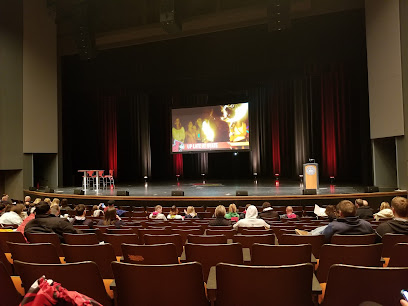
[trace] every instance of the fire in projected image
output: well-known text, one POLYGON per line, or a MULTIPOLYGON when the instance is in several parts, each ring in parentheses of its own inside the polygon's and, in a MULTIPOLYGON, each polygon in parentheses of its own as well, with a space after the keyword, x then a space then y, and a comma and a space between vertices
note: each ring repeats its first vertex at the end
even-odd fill
POLYGON ((202 132, 204 135, 204 140, 205 138, 207 142, 212 142, 214 141, 215 133, 213 129, 211 128, 210 124, 206 121, 204 121, 202 125, 202 132))
POLYGON ((221 106, 222 115, 221 120, 228 123, 229 127, 229 133, 230 141, 235 142, 239 142, 245 140, 247 135, 247 130, 245 122, 243 122, 243 119, 247 118, 248 114, 248 106, 247 102, 242 104, 230 104, 221 106))

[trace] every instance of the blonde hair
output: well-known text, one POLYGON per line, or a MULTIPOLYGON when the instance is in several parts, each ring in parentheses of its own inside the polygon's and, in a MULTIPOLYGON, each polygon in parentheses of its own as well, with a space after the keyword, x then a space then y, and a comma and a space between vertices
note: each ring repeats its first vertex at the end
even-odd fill
POLYGON ((195 211, 195 208, 192 206, 188 206, 186 211, 188 212, 186 213, 192 216, 196 216, 197 215, 195 211))
POLYGON ((52 201, 51 205, 57 204, 58 206, 60 204, 60 200, 58 198, 54 198, 52 201))
POLYGON ((162 206, 160 205, 156 205, 154 209, 156 210, 154 211, 159 211, 161 209, 162 211, 162 206))
MULTIPOLYGON (((224 206, 222 205, 218 205, 216 208, 214 213, 215 217, 224 217, 226 213, 226 210, 224 206)), ((234 205, 235 207, 235 204, 231 204, 230 206, 231 208, 231 205, 234 205)))
POLYGON ((382 202, 380 206, 380 211, 384 209, 390 209, 390 204, 387 202, 382 202))
POLYGON ((237 212, 237 208, 235 204, 233 203, 229 205, 229 213, 235 213, 237 212))
POLYGON ((54 215, 55 215, 59 214, 60 210, 60 209, 59 205, 54 203, 54 205, 53 203, 50 207, 50 213, 54 215))
POLYGON ((36 198, 33 203, 33 205, 35 205, 39 203, 40 201, 41 203, 41 198, 36 198))
POLYGON ((45 202, 51 205, 51 199, 49 198, 45 198, 44 201, 45 202))

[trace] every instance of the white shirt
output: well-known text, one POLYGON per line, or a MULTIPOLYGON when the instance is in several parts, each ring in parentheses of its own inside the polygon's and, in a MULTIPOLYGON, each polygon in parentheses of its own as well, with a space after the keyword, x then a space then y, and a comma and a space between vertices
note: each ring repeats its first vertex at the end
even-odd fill
POLYGON ((167 220, 164 214, 160 213, 158 214, 154 217, 153 213, 152 212, 149 216, 149 219, 162 220, 167 221, 167 220))
POLYGON ((23 221, 21 217, 16 213, 12 211, 11 211, 3 214, 0 218, 0 224, 13 225, 20 225, 23 221))
POLYGON ((265 227, 269 229, 270 227, 271 226, 262 219, 257 219, 258 213, 257 208, 251 204, 246 211, 245 219, 242 219, 233 225, 233 228, 236 229, 239 227, 265 227))

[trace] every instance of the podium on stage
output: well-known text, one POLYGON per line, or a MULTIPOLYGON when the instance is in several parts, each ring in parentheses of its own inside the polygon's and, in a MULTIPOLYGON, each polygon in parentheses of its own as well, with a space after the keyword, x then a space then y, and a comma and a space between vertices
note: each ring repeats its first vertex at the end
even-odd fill
POLYGON ((303 193, 306 194, 317 194, 317 191, 319 187, 319 181, 318 164, 316 163, 307 163, 303 164, 303 193))

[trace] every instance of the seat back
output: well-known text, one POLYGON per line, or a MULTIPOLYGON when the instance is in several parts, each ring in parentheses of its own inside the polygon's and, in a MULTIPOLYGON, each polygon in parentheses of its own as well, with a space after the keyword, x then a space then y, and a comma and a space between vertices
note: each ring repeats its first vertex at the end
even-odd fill
POLYGON ((35 280, 44 275, 47 279, 51 279, 59 283, 64 287, 69 290, 77 291, 94 299, 103 305, 111 305, 112 301, 107 295, 102 278, 97 266, 94 262, 86 262, 63 264, 44 264, 26 263, 17 260, 13 262, 16 269, 21 278, 24 289, 27 292, 35 280))
POLYGON ((122 250, 121 245, 122 243, 133 244, 139 244, 139 239, 137 235, 135 234, 124 234, 120 235, 112 234, 103 234, 103 240, 106 242, 111 244, 114 250, 115 254, 115 256, 122 256, 122 250))
POLYGON ((243 258, 242 247, 239 243, 225 244, 194 244, 188 243, 185 245, 186 261, 195 261, 200 262, 202 266, 203 272, 204 281, 206 282, 208 278, 210 268, 217 265, 220 262, 236 264, 243 264, 243 258))
POLYGON ((262 228, 264 229, 244 228, 239 228, 239 232, 243 235, 261 235, 270 234, 274 234, 274 232, 272 229, 268 229, 262 228))
POLYGON ((296 235, 289 235, 285 234, 281 236, 279 240, 279 244, 287 245, 304 244, 311 244, 312 246, 312 252, 316 258, 320 258, 320 250, 325 240, 325 236, 323 235, 310 235, 306 236, 296 235))
POLYGON ((129 263, 138 264, 155 265, 174 264, 178 264, 178 258, 176 250, 176 246, 172 243, 159 244, 149 245, 137 245, 127 244, 123 243, 122 246, 123 255, 125 262, 129 263))
POLYGON ((188 234, 188 241, 189 243, 198 244, 226 244, 227 242, 227 237, 224 235, 209 235, 211 236, 203 235, 194 235, 190 234, 189 236, 188 234))
POLYGON ((333 235, 331 239, 331 244, 346 245, 358 245, 373 244, 376 242, 377 236, 374 232, 373 234, 357 235, 333 235))
POLYGON ((340 264, 336 264, 331 267, 329 272, 324 301, 321 305, 326 306, 360 305, 364 302, 368 301, 381 305, 400 305, 401 296, 399 291, 403 288, 408 288, 408 268, 380 268, 356 266, 352 266, 340 264), (381 283, 381 288, 378 288, 379 282, 381 283))
POLYGON ((31 243, 50 243, 54 245, 56 249, 59 256, 62 257, 64 256, 62 251, 60 247, 60 240, 57 234, 53 233, 26 233, 27 240, 31 243))
POLYGON ((144 242, 144 236, 145 234, 156 235, 168 235, 172 234, 171 228, 146 228, 142 229, 139 229, 139 231, 140 243, 143 244, 144 242))
POLYGON ((172 265, 139 265, 114 262, 112 266, 115 278, 117 291, 117 305, 167 305, 172 304, 180 306, 185 306, 196 305, 201 306, 208 305, 202 280, 202 271, 199 263, 187 263, 172 265), (182 296, 174 297, 174 288, 182 288, 183 292, 182 296), (158 290, 158 282, 164 285, 158 290))
POLYGON ((147 234, 145 235, 144 236, 144 241, 146 245, 161 244, 168 243, 172 243, 176 246, 177 256, 179 257, 182 255, 183 251, 183 245, 181 236, 179 234, 163 235, 153 235, 147 234))
POLYGON ((99 244, 99 240, 96 234, 91 234, 93 233, 87 234, 68 234, 64 233, 64 239, 66 244, 73 245, 84 245, 99 244))
POLYGON ((257 243, 252 246, 251 265, 260 266, 268 266, 291 265, 305 263, 311 263, 311 255, 312 247, 310 244, 288 245, 273 245, 259 244, 257 243))
POLYGON ((321 247, 319 266, 316 275, 320 283, 326 282, 328 273, 331 266, 335 264, 343 264, 372 267, 377 267, 382 266, 381 259, 382 244, 360 245, 351 245, 347 246, 343 245, 338 245, 326 244, 321 247))
POLYGON ((13 260, 16 260, 33 263, 48 264, 60 264, 61 262, 57 253, 57 251, 54 245, 50 243, 17 243, 7 242, 12 255, 13 260))
POLYGON ((389 264, 388 262, 388 267, 408 267, 408 243, 397 243, 397 244, 393 246, 392 251, 391 249, 389 264))
POLYGON ((22 299, 22 296, 18 293, 8 272, 6 268, 2 262, 0 262, 0 282, 1 286, 0 291, 1 292, 0 305, 1 306, 19 305, 22 299))
POLYGON ((9 275, 12 275, 13 271, 11 263, 10 263, 5 254, 5 252, 3 252, 1 245, 0 247, 0 262, 2 262, 9 275))
POLYGON ((288 266, 269 266, 265 267, 243 266, 221 263, 216 266, 217 292, 216 301, 218 305, 266 305, 270 303, 272 305, 305 305, 309 306, 313 305, 311 292, 312 286, 313 267, 311 263, 288 266), (236 292, 236 283, 238 279, 241 288, 245 288, 245 292, 254 294, 231 294, 231 292, 236 292), (273 300, 268 303, 265 294, 272 294, 273 300), (283 294, 288 291, 289 287, 291 294, 283 294))
POLYGON ((251 249, 252 245, 255 243, 265 244, 274 245, 275 243, 275 235, 271 234, 266 234, 268 235, 235 235, 233 238, 233 242, 236 242, 241 244, 243 248, 247 248, 251 249))
POLYGON ((9 246, 8 248, 7 242, 24 243, 26 243, 26 241, 22 233, 20 232, 0 232, 0 248, 6 253, 10 253, 9 246))
POLYGON ((398 243, 408 243, 408 235, 398 234, 385 234, 382 238, 383 249, 382 256, 385 257, 390 257, 393 247, 398 243))
POLYGON ((226 230, 213 229, 207 228, 206 233, 206 235, 224 235, 228 238, 226 239, 233 239, 234 236, 237 232, 233 229, 224 229, 226 230))
POLYGON ((124 234, 136 234, 134 230, 130 228, 122 228, 118 229, 114 228, 108 228, 106 231, 107 234, 119 234, 117 235, 124 234))
POLYGON ((111 262, 116 261, 116 257, 113 248, 108 242, 104 244, 80 245, 74 245, 62 244, 61 247, 65 255, 65 261, 68 263, 80 262, 87 261, 91 261, 96 263, 103 279, 113 279, 113 274, 111 268, 111 262))
POLYGON ((198 235, 202 235, 204 234, 204 230, 201 228, 187 229, 173 228, 172 231, 172 233, 179 234, 182 238, 183 245, 186 243, 188 235, 193 234, 198 235))

